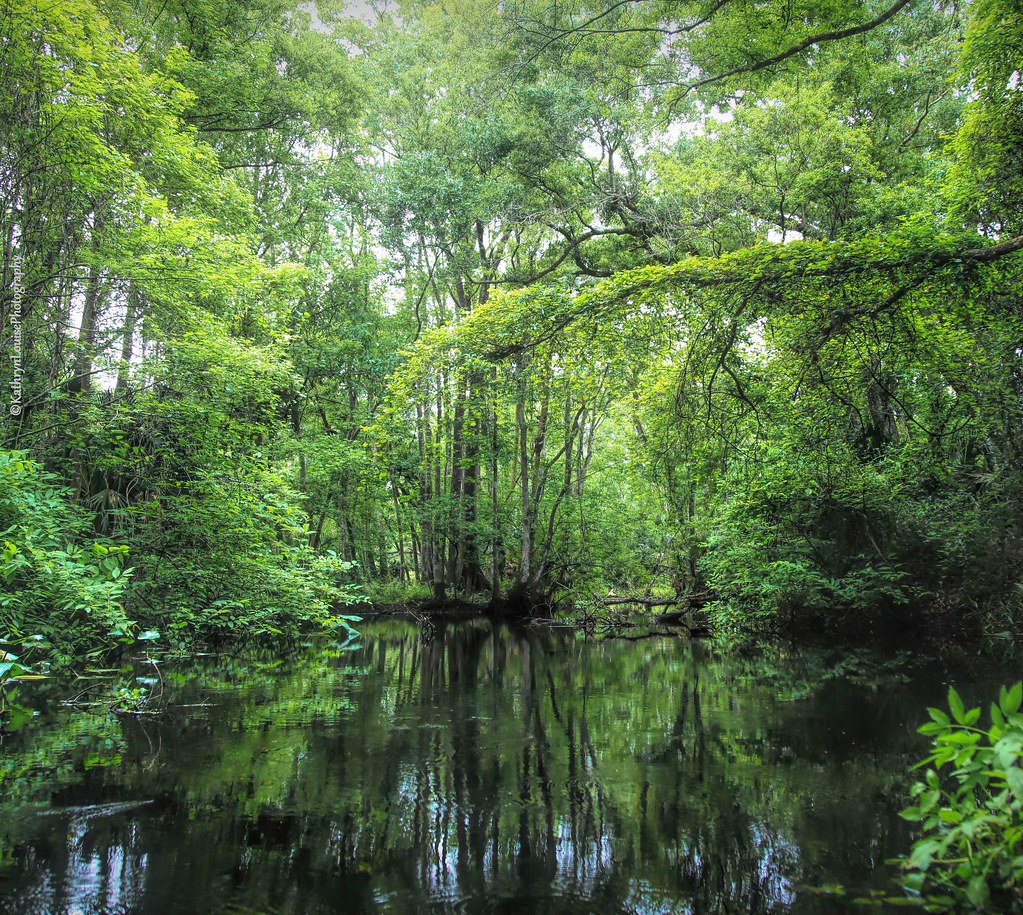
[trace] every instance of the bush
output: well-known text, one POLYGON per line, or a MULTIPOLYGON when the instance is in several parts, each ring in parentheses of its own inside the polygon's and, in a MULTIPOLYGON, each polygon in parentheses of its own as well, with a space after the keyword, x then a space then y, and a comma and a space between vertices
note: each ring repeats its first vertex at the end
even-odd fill
POLYGON ((0 637, 20 637, 28 632, 41 634, 61 654, 69 654, 126 634, 131 625, 120 602, 131 572, 122 566, 128 549, 93 534, 87 514, 71 502, 71 492, 24 452, 0 451, 0 588, 0 637))
POLYGON ((331 554, 316 554, 309 546, 298 494, 288 489, 282 480, 260 466, 240 464, 234 472, 195 472, 190 482, 164 486, 160 496, 129 510, 140 532, 135 540, 139 561, 139 614, 148 623, 178 634, 172 640, 179 643, 284 635, 293 637, 306 628, 344 624, 350 618, 336 615, 336 608, 356 602, 360 597, 348 582, 352 565, 331 554))
POLYGON ((917 768, 926 767, 924 779, 912 788, 915 804, 901 812, 904 818, 921 824, 922 834, 903 864, 905 871, 904 886, 938 909, 970 907, 987 911, 1023 913, 1023 716, 1023 682, 1002 690, 997 703, 990 706, 990 727, 980 727, 981 708, 966 709, 956 691, 950 688, 948 699, 952 718, 939 709, 929 708, 931 720, 918 730, 933 737, 933 751, 917 768))

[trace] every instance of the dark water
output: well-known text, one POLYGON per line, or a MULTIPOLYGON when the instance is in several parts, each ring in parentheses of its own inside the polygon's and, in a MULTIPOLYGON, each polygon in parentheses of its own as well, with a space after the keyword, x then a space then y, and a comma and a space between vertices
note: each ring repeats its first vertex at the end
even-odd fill
MULTIPOLYGON (((926 749, 915 730, 927 705, 942 702, 948 676, 933 664, 840 651, 790 652, 780 648, 742 657, 672 638, 594 641, 569 630, 518 632, 480 622, 445 626, 427 641, 409 624, 366 622, 358 648, 343 652, 315 647, 288 661, 218 658, 162 664, 162 715, 133 717, 113 715, 105 705, 75 711, 59 701, 87 689, 96 700, 124 687, 161 692, 151 665, 74 683, 50 681, 18 685, 8 701, 39 713, 30 719, 7 714, 20 728, 0 743, 0 912, 7 913, 508 913, 829 913, 878 911, 852 903, 860 895, 893 889, 886 858, 908 851, 911 835, 894 813, 905 803, 905 767, 926 749)), ((998 671, 954 674, 967 694, 988 695, 998 671)))

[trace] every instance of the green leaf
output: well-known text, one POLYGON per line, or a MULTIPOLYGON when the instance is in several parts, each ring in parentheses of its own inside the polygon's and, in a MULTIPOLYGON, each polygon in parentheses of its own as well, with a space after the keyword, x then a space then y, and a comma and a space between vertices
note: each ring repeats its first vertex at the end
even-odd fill
POLYGON ((13 705, 9 705, 2 716, 3 725, 3 729, 10 733, 20 729, 31 720, 34 714, 32 710, 19 706, 13 705))
POLYGON ((999 705, 1003 713, 1007 716, 1018 712, 1023 704, 1023 681, 1019 681, 1007 691, 1003 690, 999 701, 999 705))
POLYGON ((922 870, 927 870, 933 858, 940 850, 940 843, 934 840, 925 840, 915 844, 910 855, 909 862, 910 866, 922 870))
POLYGON ((1005 775, 1006 781, 1010 789, 1017 800, 1023 803, 1023 769, 1014 766, 1005 770, 1005 775))
POLYGON ((955 689, 950 686, 948 693, 948 704, 955 721, 961 724, 965 724, 965 709, 961 698, 955 689))
POLYGON ((947 727, 950 723, 948 716, 943 710, 931 707, 927 709, 929 715, 934 722, 947 727))
POLYGON ((986 880, 983 875, 977 875, 970 880, 967 886, 966 895, 969 901, 976 907, 982 909, 986 908, 989 901, 990 895, 986 880))
POLYGON ((137 640, 142 641, 156 640, 160 638, 160 633, 155 630, 147 630, 137 636, 137 640))
POLYGON ((981 734, 961 731, 952 731, 954 732, 943 734, 937 738, 939 742, 949 743, 963 745, 968 745, 977 743, 981 739, 981 734))

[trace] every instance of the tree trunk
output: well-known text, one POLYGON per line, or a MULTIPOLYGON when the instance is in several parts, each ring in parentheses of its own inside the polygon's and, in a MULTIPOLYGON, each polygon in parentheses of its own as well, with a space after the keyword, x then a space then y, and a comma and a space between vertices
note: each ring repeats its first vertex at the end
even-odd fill
POLYGON ((521 519, 521 553, 516 583, 516 589, 528 587, 531 575, 532 540, 531 519, 532 514, 528 446, 528 428, 526 418, 526 383, 524 377, 520 384, 520 389, 516 404, 516 433, 518 441, 518 459, 520 475, 521 519))
POLYGON ((133 284, 129 286, 127 297, 125 319, 121 337, 121 349, 115 388, 115 392, 123 393, 127 387, 134 344, 134 338, 137 316, 141 310, 141 294, 133 284))
MULTIPOLYGON (((90 266, 85 289, 82 318, 78 341, 78 350, 73 371, 73 375, 68 385, 68 390, 72 393, 89 393, 92 388, 93 360, 95 356, 101 296, 102 269, 94 262, 90 266)), ((95 256, 99 248, 99 238, 102 227, 102 221, 98 213, 94 219, 93 231, 90 248, 95 256)))
POLYGON ((403 585, 408 581, 405 538, 397 487, 392 479, 391 484, 391 492, 394 506, 396 530, 396 543, 398 554, 398 579, 403 585))
MULTIPOLYGON (((501 550, 500 535, 499 512, 498 445, 498 432, 496 402, 496 393, 495 400, 492 400, 490 413, 491 431, 491 443, 490 488, 492 519, 492 565, 491 598, 492 605, 496 606, 500 598, 500 556, 501 550)), ((496 369, 493 376, 496 377, 496 369)))

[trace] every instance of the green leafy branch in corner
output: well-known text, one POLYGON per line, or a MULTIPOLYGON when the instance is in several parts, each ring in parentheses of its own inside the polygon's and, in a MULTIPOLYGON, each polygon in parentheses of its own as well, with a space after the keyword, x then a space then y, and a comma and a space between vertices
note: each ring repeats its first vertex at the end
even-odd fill
POLYGON ((903 818, 921 824, 922 833, 907 859, 902 860, 904 888, 923 897, 929 908, 940 910, 968 908, 986 911, 1023 912, 1023 712, 1023 682, 1001 689, 998 701, 990 706, 990 727, 981 727, 981 708, 966 709, 958 693, 950 687, 948 700, 951 716, 936 708, 928 709, 931 720, 918 730, 934 739, 932 752, 916 768, 926 767, 923 781, 913 786, 914 805, 900 812, 903 818))
POLYGON ((26 720, 25 710, 15 705, 8 705, 7 687, 21 679, 45 679, 45 675, 37 674, 27 663, 26 656, 36 649, 45 645, 45 637, 40 634, 28 636, 16 636, 9 633, 7 637, 0 636, 0 734, 14 729, 26 720), (16 648, 18 655, 11 650, 16 648))
MULTIPOLYGON (((32 669, 26 666, 22 657, 7 650, 27 640, 21 639, 12 642, 0 637, 0 690, 10 680, 24 674, 32 674, 32 669)), ((42 635, 31 636, 31 640, 43 640, 42 635)))

